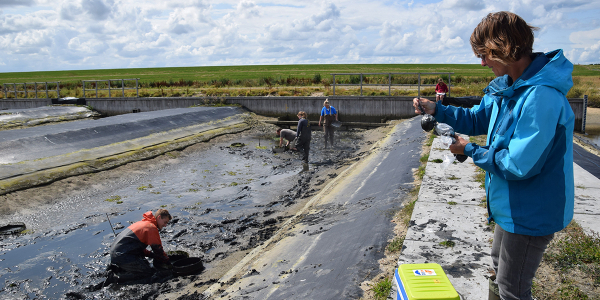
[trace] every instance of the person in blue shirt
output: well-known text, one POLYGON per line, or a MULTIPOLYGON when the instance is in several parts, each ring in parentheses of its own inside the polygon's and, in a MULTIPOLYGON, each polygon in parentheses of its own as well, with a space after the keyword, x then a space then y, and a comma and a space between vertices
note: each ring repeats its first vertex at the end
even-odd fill
POLYGON ((324 107, 322 108, 320 117, 318 125, 320 126, 323 121, 324 135, 324 147, 327 148, 328 146, 328 140, 333 148, 334 144, 334 128, 331 124, 335 121, 338 121, 338 115, 336 109, 330 105, 327 98, 324 102, 324 107))
POLYGON ((311 137, 311 133, 310 124, 307 118, 307 113, 301 110, 297 115, 299 119, 297 127, 296 136, 296 143, 295 148, 303 154, 302 161, 307 164, 309 155, 311 137))
POLYGON ((448 106, 421 98, 412 99, 416 114, 420 105, 439 122, 452 126, 457 132, 469 135, 487 134, 487 145, 477 145, 457 136, 457 142, 450 146, 451 153, 470 156, 474 163, 486 171, 486 195, 489 221, 496 222, 491 253, 495 276, 490 277, 490 299, 532 299, 531 290, 532 281, 541 261, 544 251, 556 232, 566 227, 572 221, 574 209, 573 144, 574 114, 565 95, 573 85, 572 76, 573 64, 567 60, 560 49, 545 53, 534 53, 532 49, 534 40, 533 30, 537 30, 515 14, 508 11, 488 14, 475 29, 470 38, 471 47, 477 57, 481 59, 481 65, 491 68, 496 77, 484 90, 485 94, 480 104, 470 109, 448 106), (496 284, 499 289, 499 295, 492 293, 496 284))

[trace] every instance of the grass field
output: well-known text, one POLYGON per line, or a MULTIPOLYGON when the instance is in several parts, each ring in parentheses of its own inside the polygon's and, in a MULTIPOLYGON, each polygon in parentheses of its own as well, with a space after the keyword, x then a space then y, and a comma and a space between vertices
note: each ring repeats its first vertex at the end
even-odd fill
MULTIPOLYGON (((248 96, 312 96, 316 95, 329 96, 333 94, 332 86, 333 80, 332 73, 451 73, 452 86, 451 90, 452 96, 483 96, 482 90, 494 77, 491 69, 475 64, 323 64, 319 65, 283 65, 153 68, 28 72, 0 73, 0 83, 60 82, 60 97, 83 97, 82 80, 134 79, 139 78, 139 94, 134 90, 111 90, 111 97, 182 97, 193 96, 197 97, 248 96)), ((575 65, 573 74, 575 85, 566 97, 579 98, 588 95, 591 107, 600 107, 600 65, 575 65)), ((392 75, 393 84, 408 84, 412 86, 392 87, 392 96, 417 96, 418 75, 392 75)), ((381 96, 388 95, 387 87, 363 86, 362 95, 369 96, 381 96)), ((363 84, 387 84, 389 79, 388 75, 363 75, 363 84)), ((347 87, 336 86, 335 95, 361 95, 361 89, 356 85, 347 87)), ((358 84, 361 78, 356 75, 337 75, 336 84, 358 84)), ((85 97, 108 97, 108 91, 99 90, 95 95, 95 84, 87 83, 85 97)), ((440 76, 448 83, 448 75, 434 74, 422 74, 421 84, 434 84, 440 76)), ((25 96, 23 85, 17 85, 18 98, 35 98, 34 85, 29 84, 25 96)), ((421 96, 435 95, 434 88, 430 86, 420 88, 421 96)), ((121 82, 110 82, 111 88, 119 89, 121 82)), ((126 82, 126 87, 135 87, 135 81, 126 82)), ((107 88, 107 83, 98 83, 98 89, 107 88)), ((55 91, 48 94, 50 98, 58 97, 55 91)), ((14 98, 14 92, 7 92, 7 98, 14 98)), ((45 89, 44 85, 37 84, 37 90, 45 89)), ((0 91, 0 98, 5 98, 4 91, 0 91)), ((56 90, 56 86, 49 85, 49 89, 56 90)), ((8 89, 14 91, 12 84, 8 89)))
MULTIPOLYGON (((0 73, 0 83, 46 82, 50 81, 73 82, 84 80, 95 80, 140 78, 140 82, 192 80, 205 82, 225 78, 232 80, 249 80, 268 77, 276 78, 280 77, 313 78, 317 73, 324 79, 332 79, 331 73, 395 73, 438 72, 454 72, 453 76, 474 77, 482 77, 493 76, 491 70, 478 64, 334 64, 324 65, 295 65, 241 66, 191 67, 163 68, 110 69, 100 70, 83 70, 61 71, 0 73)), ((600 76, 600 65, 587 65, 583 66, 577 65, 573 71, 573 76, 600 76)))

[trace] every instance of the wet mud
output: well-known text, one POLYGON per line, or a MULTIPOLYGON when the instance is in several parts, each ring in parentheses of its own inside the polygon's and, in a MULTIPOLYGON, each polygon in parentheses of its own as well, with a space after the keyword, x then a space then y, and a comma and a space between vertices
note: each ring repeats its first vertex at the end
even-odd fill
MULTIPOLYGON (((336 132, 337 143, 335 149, 323 149, 323 132, 313 131, 308 170, 304 169, 298 153, 273 153, 271 149, 278 144, 279 139, 274 135, 275 127, 256 121, 250 130, 241 133, 218 137, 207 143, 198 144, 148 160, 130 163, 111 170, 64 179, 47 185, 11 193, 0 197, 0 211, 3 222, 25 222, 27 229, 16 235, 0 235, 0 299, 156 299, 163 294, 173 293, 194 286, 197 291, 182 293, 177 299, 199 299, 202 290, 213 284, 252 249, 267 240, 314 195, 345 166, 364 156, 374 141, 382 137, 389 128, 336 132), (192 257, 201 257, 205 268, 202 273, 172 278, 163 283, 126 285, 105 284, 110 245, 117 234, 134 222, 141 220, 143 212, 160 208, 168 209, 175 218, 160 232, 165 251, 185 251, 192 257)), ((306 216, 303 222, 322 225, 321 230, 327 230, 331 216, 306 216)))

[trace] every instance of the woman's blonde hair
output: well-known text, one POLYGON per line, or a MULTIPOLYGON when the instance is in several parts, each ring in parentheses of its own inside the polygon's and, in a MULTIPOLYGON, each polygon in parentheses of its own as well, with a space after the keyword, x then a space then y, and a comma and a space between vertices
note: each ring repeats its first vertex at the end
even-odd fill
POLYGON ((511 12, 502 11, 488 14, 477 26, 474 30, 470 38, 470 43, 474 52, 477 57, 496 61, 506 65, 513 63, 519 60, 524 56, 531 55, 534 41, 534 36, 533 31, 539 28, 528 25, 521 17, 511 12))
POLYGON ((438 81, 438 83, 440 83, 444 82, 442 78, 439 78, 438 81))
POLYGON ((323 104, 325 106, 327 104, 329 104, 328 98, 327 100, 326 98, 323 104))
POLYGON ((305 119, 307 119, 307 113, 303 111, 301 111, 297 114, 300 116, 305 119))

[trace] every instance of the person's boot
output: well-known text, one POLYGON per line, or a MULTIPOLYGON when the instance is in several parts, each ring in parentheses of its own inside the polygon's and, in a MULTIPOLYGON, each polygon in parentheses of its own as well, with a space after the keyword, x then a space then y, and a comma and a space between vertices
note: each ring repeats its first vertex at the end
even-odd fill
POLYGON ((499 295, 499 289, 498 285, 495 281, 496 277, 495 275, 491 275, 489 279, 489 294, 488 299, 491 300, 501 300, 500 296, 499 295))

